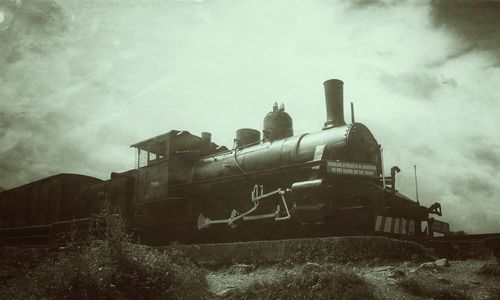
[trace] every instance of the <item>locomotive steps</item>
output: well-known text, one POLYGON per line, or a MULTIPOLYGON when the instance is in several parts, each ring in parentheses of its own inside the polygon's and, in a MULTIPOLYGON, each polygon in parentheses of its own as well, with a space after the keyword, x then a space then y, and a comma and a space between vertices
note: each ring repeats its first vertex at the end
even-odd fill
POLYGON ((175 245, 161 248, 173 248, 181 251, 198 263, 204 265, 227 265, 236 263, 253 264, 271 264, 283 262, 303 263, 311 261, 327 263, 377 259, 398 260, 403 260, 428 257, 428 251, 420 245, 414 242, 375 236, 347 236, 343 237, 309 238, 265 241, 190 245, 175 245))

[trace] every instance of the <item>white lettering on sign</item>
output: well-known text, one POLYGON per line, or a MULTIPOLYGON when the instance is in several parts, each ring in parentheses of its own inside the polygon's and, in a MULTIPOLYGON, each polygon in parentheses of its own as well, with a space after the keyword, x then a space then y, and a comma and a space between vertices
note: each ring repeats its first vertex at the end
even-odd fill
POLYGON ((154 181, 150 183, 150 187, 155 187, 159 186, 159 181, 154 181))
POLYGON ((330 161, 332 162, 328 162, 328 166, 327 169, 329 173, 340 174, 350 175, 365 176, 376 176, 376 166, 371 164, 356 163, 350 162, 334 161, 330 161))

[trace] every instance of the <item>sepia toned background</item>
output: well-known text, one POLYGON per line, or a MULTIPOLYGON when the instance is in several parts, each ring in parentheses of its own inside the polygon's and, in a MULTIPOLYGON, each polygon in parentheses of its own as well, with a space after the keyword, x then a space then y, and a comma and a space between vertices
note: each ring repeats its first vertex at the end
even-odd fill
POLYGON ((212 141, 231 147, 236 129, 246 127, 261 129, 263 118, 275 101, 282 102, 293 119, 295 134, 320 130, 326 117, 322 82, 333 77, 343 80, 347 121, 349 102, 355 102, 356 120, 368 126, 384 149, 386 171, 395 164, 403 170, 398 176, 399 190, 415 199, 413 166, 417 164, 420 202, 427 206, 436 201, 442 202, 444 219, 452 224, 452 230, 464 230, 469 233, 500 232, 500 34, 500 2, 452 1, 286 1, 44 0, 0 0, 0 187, 9 188, 58 173, 79 173, 106 179, 111 171, 124 171, 134 167, 134 153, 128 145, 174 129, 191 131, 194 135, 206 130, 213 134, 212 141))

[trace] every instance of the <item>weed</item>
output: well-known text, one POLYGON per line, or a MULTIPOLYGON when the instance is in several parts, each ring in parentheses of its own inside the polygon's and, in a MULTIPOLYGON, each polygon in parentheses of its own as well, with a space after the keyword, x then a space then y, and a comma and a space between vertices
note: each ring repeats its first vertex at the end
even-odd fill
POLYGON ((414 278, 406 278, 398 282, 398 285, 406 291, 413 295, 422 297, 431 298, 435 300, 467 300, 471 298, 464 292, 459 290, 453 289, 446 287, 440 287, 432 285, 427 285, 419 281, 414 278))
POLYGON ((270 283, 255 283, 243 290, 237 290, 229 296, 233 299, 376 299, 373 287, 363 280, 362 278, 351 272, 346 270, 329 270, 325 268, 317 271, 308 271, 302 272, 296 275, 290 275, 270 283))
POLYGON ((489 291, 489 295, 487 299, 488 300, 500 300, 500 288, 496 288, 489 291))
POLYGON ((482 275, 495 276, 500 276, 500 265, 496 264, 485 264, 479 269, 478 274, 482 275))
POLYGON ((207 298, 209 294, 205 279, 204 272, 181 253, 175 250, 160 251, 131 243, 130 238, 125 232, 125 223, 118 216, 106 216, 106 223, 99 238, 95 237, 86 245, 71 243, 61 251, 52 256, 48 257, 35 268, 16 278, 9 280, 2 288, 0 292, 0 298, 5 299, 146 299, 202 299, 207 298))

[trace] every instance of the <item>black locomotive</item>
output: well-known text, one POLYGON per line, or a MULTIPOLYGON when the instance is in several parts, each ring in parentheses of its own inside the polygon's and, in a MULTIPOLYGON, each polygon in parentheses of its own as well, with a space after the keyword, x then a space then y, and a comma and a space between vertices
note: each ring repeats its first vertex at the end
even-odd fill
POLYGON ((0 193, 0 228, 26 227, 88 217, 97 214, 105 207, 111 206, 124 216, 131 230, 145 242, 160 243, 168 241, 201 242, 340 234, 354 234, 431 235, 435 232, 448 233, 448 224, 429 218, 430 213, 441 215, 440 205, 436 203, 428 209, 399 193, 395 188, 396 167, 391 169, 391 177, 384 178, 380 145, 366 126, 353 120, 351 124, 345 124, 343 107, 343 81, 330 79, 324 83, 326 99, 327 119, 321 131, 297 135, 293 134, 292 120, 283 107, 276 104, 264 119, 262 139, 258 130, 244 128, 237 130, 234 146, 230 149, 211 142, 211 134, 205 132, 198 136, 182 131, 173 130, 164 134, 132 145, 137 151, 137 168, 123 173, 112 173, 110 179, 105 181, 81 175, 61 174, 0 193))

